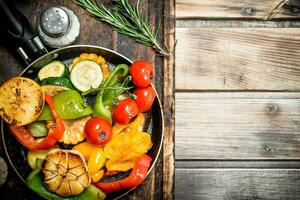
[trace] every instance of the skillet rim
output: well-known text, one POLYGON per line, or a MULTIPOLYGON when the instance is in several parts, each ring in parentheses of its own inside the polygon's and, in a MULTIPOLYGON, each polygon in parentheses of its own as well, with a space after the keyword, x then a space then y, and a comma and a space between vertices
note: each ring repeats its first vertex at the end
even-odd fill
MULTIPOLYGON (((56 49, 45 54, 40 57, 33 62, 28 65, 18 76, 21 76, 36 63, 39 61, 43 60, 45 57, 55 53, 58 52, 68 49, 75 48, 92 48, 97 49, 104 50, 123 58, 132 64, 134 62, 133 61, 121 54, 113 50, 107 48, 94 45, 71 45, 62 48, 56 49)), ((154 160, 153 161, 149 170, 148 171, 146 176, 143 181, 144 182, 155 166, 158 159, 161 153, 162 145, 163 147, 165 125, 164 124, 164 116, 161 101, 158 95, 157 91, 153 85, 152 83, 151 85, 155 91, 156 97, 158 104, 161 117, 161 138, 159 144, 159 148, 154 160)), ((26 186, 26 182, 18 171, 15 167, 11 159, 10 158, 6 145, 4 137, 5 137, 4 132, 4 121, 5 120, 1 119, 1 132, 2 142, 4 149, 5 154, 8 160, 10 165, 21 180, 26 186)), ((139 186, 128 190, 114 199, 119 199, 125 196, 134 190, 139 186)), ((46 199, 48 198, 46 198, 36 193, 38 195, 46 199)))

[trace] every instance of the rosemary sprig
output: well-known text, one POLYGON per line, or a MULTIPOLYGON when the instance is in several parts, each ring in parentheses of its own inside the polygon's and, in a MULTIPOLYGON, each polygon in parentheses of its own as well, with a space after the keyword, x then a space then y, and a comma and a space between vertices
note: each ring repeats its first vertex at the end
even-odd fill
POLYGON ((116 5, 118 9, 114 10, 107 9, 104 5, 100 3, 100 0, 75 0, 77 4, 85 9, 100 20, 105 22, 113 26, 115 31, 119 33, 136 39, 136 41, 142 44, 153 48, 160 54, 164 56, 170 56, 171 54, 169 48, 165 45, 161 45, 158 40, 157 36, 158 32, 158 27, 156 30, 151 28, 148 22, 140 15, 139 8, 140 0, 138 0, 135 6, 131 5, 127 0, 112 0, 116 5))

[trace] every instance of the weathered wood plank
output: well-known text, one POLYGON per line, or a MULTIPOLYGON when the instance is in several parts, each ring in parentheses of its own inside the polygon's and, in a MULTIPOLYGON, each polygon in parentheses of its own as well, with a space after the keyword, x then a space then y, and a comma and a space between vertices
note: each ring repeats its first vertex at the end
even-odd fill
POLYGON ((244 159, 248 160, 253 159, 300 159, 300 93, 176 93, 175 99, 176 103, 175 130, 175 158, 183 160, 198 159, 244 159))
POLYGON ((190 161, 184 160, 176 160, 175 167, 176 168, 194 169, 196 168, 215 169, 213 168, 224 169, 238 169, 236 168, 243 169, 300 169, 300 160, 286 160, 282 161, 278 160, 225 160, 227 161, 221 160, 188 160, 190 161))
MULTIPOLYGON (((175 171, 174 162, 174 146, 175 124, 174 103, 175 87, 174 70, 175 66, 174 59, 175 61, 174 55, 164 58, 163 77, 163 82, 164 86, 163 95, 163 105, 165 132, 164 130, 163 154, 163 163, 164 161, 163 170, 163 199, 168 200, 172 200, 174 197, 174 169, 175 171)), ((170 0, 168 1, 164 1, 164 14, 165 18, 164 23, 164 40, 171 50, 174 49, 175 41, 175 22, 174 18, 175 14, 175 0, 170 0)))
POLYGON ((198 199, 205 200, 215 199, 213 200, 236 199, 242 200, 247 199, 270 199, 274 200, 285 199, 299 199, 300 195, 300 170, 293 169, 285 170, 284 169, 280 170, 247 170, 231 169, 227 170, 221 169, 176 169, 175 174, 175 199, 185 199, 194 200, 198 199))
POLYGON ((200 90, 240 90, 244 89, 251 90, 300 90, 300 59, 298 55, 300 54, 300 40, 299 29, 293 28, 279 28, 275 29, 263 28, 176 28, 176 35, 178 42, 176 50, 176 90, 189 90, 193 89, 200 90))
MULTIPOLYGON (((269 14, 282 0, 263 0, 265 1, 257 0, 246 0, 248 1, 240 0, 208 0, 210 1, 204 0, 176 0, 176 17, 179 18, 254 18, 259 19, 263 18, 269 14)), ((288 10, 282 9, 274 18, 290 18, 297 17, 297 15, 293 14, 288 10)))

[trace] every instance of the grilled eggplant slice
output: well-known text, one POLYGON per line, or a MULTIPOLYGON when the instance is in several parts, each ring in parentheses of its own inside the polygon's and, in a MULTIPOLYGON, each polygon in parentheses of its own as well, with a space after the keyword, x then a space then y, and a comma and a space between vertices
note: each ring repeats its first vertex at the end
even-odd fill
POLYGON ((87 166, 81 153, 77 151, 73 150, 66 150, 56 149, 49 152, 42 166, 43 174, 43 181, 45 186, 51 191, 56 193, 61 196, 68 196, 77 195, 84 191, 91 183, 91 178, 87 166))
POLYGON ((13 77, 2 84, 0 88, 0 114, 3 119, 8 123, 12 125, 25 125, 31 123, 36 120, 42 111, 44 104, 44 95, 41 87, 34 81, 28 78, 20 77, 13 77))

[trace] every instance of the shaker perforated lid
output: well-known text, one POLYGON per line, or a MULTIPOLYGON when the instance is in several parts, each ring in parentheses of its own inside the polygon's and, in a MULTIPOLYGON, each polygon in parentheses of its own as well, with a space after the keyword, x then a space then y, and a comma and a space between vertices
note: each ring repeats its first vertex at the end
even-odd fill
POLYGON ((43 11, 43 12, 40 17, 40 25, 42 29, 45 34, 53 37, 57 37, 62 35, 66 33, 70 27, 71 24, 69 15, 68 14, 65 10, 59 7, 51 7, 43 11))
POLYGON ((37 27, 38 33, 43 42, 49 46, 54 48, 58 48, 69 45, 75 42, 79 35, 80 31, 80 23, 78 18, 75 13, 71 10, 65 7, 58 6, 54 6, 48 8, 41 13, 39 22, 37 27))

